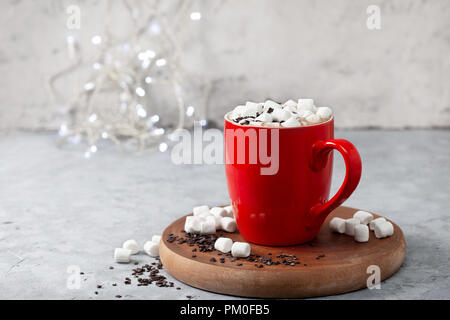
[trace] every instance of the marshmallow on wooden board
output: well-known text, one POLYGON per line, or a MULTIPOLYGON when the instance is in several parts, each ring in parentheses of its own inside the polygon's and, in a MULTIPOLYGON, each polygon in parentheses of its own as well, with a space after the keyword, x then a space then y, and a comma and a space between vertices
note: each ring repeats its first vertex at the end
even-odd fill
POLYGON ((187 216, 185 220, 185 224, 184 229, 187 233, 199 233, 200 231, 200 221, 197 217, 193 216, 187 216))
POLYGON ((131 250, 122 248, 116 248, 114 252, 114 260, 119 263, 126 263, 130 262, 131 252, 131 250))
POLYGON ((230 205, 223 208, 227 211, 227 216, 230 217, 234 217, 233 209, 232 205, 230 205))
POLYGON ((214 248, 219 251, 223 253, 227 253, 231 251, 233 243, 233 242, 230 238, 220 237, 215 241, 214 248))
POLYGON ((196 216, 200 215, 204 213, 209 213, 209 206, 205 205, 201 205, 203 206, 198 206, 193 208, 193 215, 196 216))
POLYGON ((139 246, 137 242, 133 239, 131 239, 124 242, 122 248, 130 250, 132 255, 137 254, 139 251, 139 246))
POLYGON ((156 243, 152 241, 147 241, 144 245, 144 251, 150 256, 155 257, 159 256, 159 243, 156 243))
POLYGON ((216 231, 216 222, 214 217, 212 216, 210 217, 209 217, 204 221, 200 222, 200 234, 214 234, 216 231))
POLYGON ((293 107, 297 108, 297 102, 294 101, 290 99, 291 100, 286 101, 283 105, 285 107, 293 107))
POLYGON ((281 124, 283 128, 284 127, 297 127, 301 126, 301 123, 294 117, 292 117, 290 118, 281 124))
POLYGON ((385 222, 387 221, 384 217, 381 217, 377 218, 373 220, 369 223, 369 229, 373 231, 375 227, 375 225, 379 223, 385 222))
POLYGON ((152 239, 151 241, 159 244, 161 240, 161 235, 154 235, 153 234, 152 239))
POLYGON ((315 114, 312 114, 306 117, 306 121, 307 121, 313 124, 316 124, 321 122, 321 120, 319 116, 315 114))
POLYGON ((357 211, 353 216, 353 218, 356 218, 360 220, 360 223, 366 225, 370 223, 373 219, 374 218, 372 214, 368 212, 364 211, 357 211))
POLYGON ((244 242, 234 242, 231 249, 232 255, 234 257, 240 257, 245 258, 249 256, 251 251, 251 248, 249 244, 244 242))
POLYGON ((345 219, 339 218, 340 217, 335 217, 330 221, 329 225, 330 229, 334 232, 340 233, 341 234, 345 233, 346 227, 346 223, 345 219))
POLYGON ((278 121, 284 121, 288 120, 291 116, 291 114, 289 111, 282 109, 275 109, 272 113, 274 119, 275 119, 278 121))
POLYGON ((327 119, 331 118, 332 114, 332 109, 327 107, 319 107, 316 112, 317 115, 322 119, 327 119))
POLYGON ((392 236, 394 232, 394 228, 392 224, 388 221, 384 221, 386 222, 382 222, 375 224, 374 231, 376 237, 379 238, 384 238, 390 236, 392 236))
POLYGON ((259 115, 259 116, 254 119, 257 120, 264 122, 272 122, 273 120, 273 118, 271 114, 265 112, 259 115))
POLYGON ((221 207, 214 207, 210 209, 209 213, 217 217, 227 217, 228 215, 228 213, 226 209, 221 207))
POLYGON ((312 111, 314 110, 314 100, 312 99, 299 99, 298 102, 298 109, 304 109, 312 111))
POLYGON ((364 224, 354 225, 354 237, 355 241, 360 242, 368 242, 369 240, 369 229, 367 225, 364 224))
POLYGON ((230 217, 225 217, 221 219, 221 226, 224 231, 232 233, 236 231, 237 229, 237 225, 235 219, 230 217))
POLYGON ((359 219, 354 218, 350 218, 345 220, 345 234, 352 236, 354 236, 355 228, 356 225, 360 224, 360 223, 359 219))

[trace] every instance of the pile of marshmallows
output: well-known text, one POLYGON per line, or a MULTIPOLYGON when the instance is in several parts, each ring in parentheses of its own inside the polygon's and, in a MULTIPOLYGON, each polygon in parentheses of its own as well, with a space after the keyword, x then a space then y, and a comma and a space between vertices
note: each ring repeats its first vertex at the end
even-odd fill
MULTIPOLYGON (((221 230, 232 233, 236 231, 237 229, 236 221, 233 214, 232 206, 227 206, 223 208, 219 207, 214 207, 210 209, 207 205, 193 207, 193 215, 186 217, 184 230, 189 233, 210 234, 214 234, 216 231, 221 230)), ((249 243, 239 242, 234 242, 229 238, 221 237, 216 240, 214 246, 216 250, 225 253, 231 252, 233 257, 249 257, 251 250, 249 243)))
POLYGON ((289 100, 282 105, 276 102, 269 100, 263 103, 247 102, 246 105, 239 105, 229 114, 229 119, 241 125, 259 126, 266 127, 296 127, 312 125, 328 121, 332 117, 333 111, 327 107, 315 107, 313 99, 299 99, 298 102, 289 100))
POLYGON ((373 215, 367 212, 363 211, 357 211, 352 218, 348 219, 344 219, 336 217, 331 220, 329 224, 331 230, 338 233, 342 234, 346 234, 354 237, 355 241, 360 242, 368 242, 369 238, 369 229, 374 231, 376 238, 383 238, 392 236, 394 232, 394 228, 391 222, 382 217, 374 219, 373 215))
MULTIPOLYGON (((139 245, 135 239, 131 239, 124 242, 122 248, 116 248, 114 252, 114 260, 119 263, 129 263, 131 259, 131 255, 139 254, 140 249, 139 245)), ((159 246, 161 239, 161 235, 154 235, 151 241, 145 242, 144 247, 144 251, 150 256, 155 257, 159 256, 159 246)))

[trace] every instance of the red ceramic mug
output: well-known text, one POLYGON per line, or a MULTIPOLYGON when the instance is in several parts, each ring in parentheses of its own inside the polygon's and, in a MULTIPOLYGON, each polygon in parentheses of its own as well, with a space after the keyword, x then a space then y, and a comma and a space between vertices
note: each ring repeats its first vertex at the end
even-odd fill
POLYGON ((227 114, 225 120, 225 167, 229 194, 240 233, 247 241, 262 245, 277 246, 292 245, 307 242, 314 239, 328 214, 346 200, 358 185, 361 174, 361 160, 358 151, 348 140, 334 139, 334 117, 324 123, 310 126, 286 128, 270 128, 238 125, 230 121, 227 114), (346 175, 342 185, 334 197, 328 200, 331 185, 334 148, 342 154, 346 167, 346 175), (255 164, 255 151, 259 155, 267 152, 272 159, 270 164, 260 158, 255 164), (278 165, 274 163, 278 152, 278 165))

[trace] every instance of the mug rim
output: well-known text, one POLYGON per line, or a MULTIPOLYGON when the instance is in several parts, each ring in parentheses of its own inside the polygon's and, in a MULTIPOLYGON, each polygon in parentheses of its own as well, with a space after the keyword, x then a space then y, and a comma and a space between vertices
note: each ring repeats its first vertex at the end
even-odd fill
POLYGON ((229 123, 236 126, 244 128, 268 129, 276 129, 280 130, 280 129, 284 130, 297 129, 305 129, 313 127, 325 126, 334 120, 334 115, 332 115, 330 119, 324 122, 319 123, 317 124, 305 126, 291 127, 266 127, 250 125, 243 125, 236 123, 235 123, 227 118, 227 117, 232 111, 228 111, 224 116, 224 120, 229 123))

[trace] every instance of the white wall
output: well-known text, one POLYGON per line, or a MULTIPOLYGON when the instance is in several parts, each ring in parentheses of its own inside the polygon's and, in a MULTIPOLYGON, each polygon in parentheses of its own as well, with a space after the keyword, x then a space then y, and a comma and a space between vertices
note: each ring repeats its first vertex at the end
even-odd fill
MULTIPOLYGON (((212 85, 210 100, 210 117, 220 121, 224 113, 235 105, 249 99, 262 100, 268 97, 281 100, 293 97, 314 97, 320 106, 332 106, 335 110, 338 127, 380 127, 389 128, 450 126, 450 0, 421 1, 409 0, 384 1, 320 0, 312 1, 290 0, 211 0, 195 2, 194 7, 203 13, 203 19, 194 26, 189 26, 190 41, 185 47, 184 67, 192 79, 203 78, 212 85), (381 7, 381 30, 371 31, 366 26, 367 8, 371 3, 381 7)), ((78 4, 82 10, 82 27, 76 35, 89 46, 89 38, 101 31, 105 1, 84 0, 62 1, 56 0, 24 1, 2 0, 0 6, 0 129, 23 128, 30 129, 55 128, 60 121, 59 106, 54 104, 45 90, 45 81, 49 75, 67 65, 67 54, 65 50, 65 38, 67 34, 65 9, 70 4, 78 4)), ((77 79, 66 82, 67 91, 71 92, 82 79, 80 74, 77 79)), ((116 23, 120 27, 121 20, 117 18, 116 23)))

